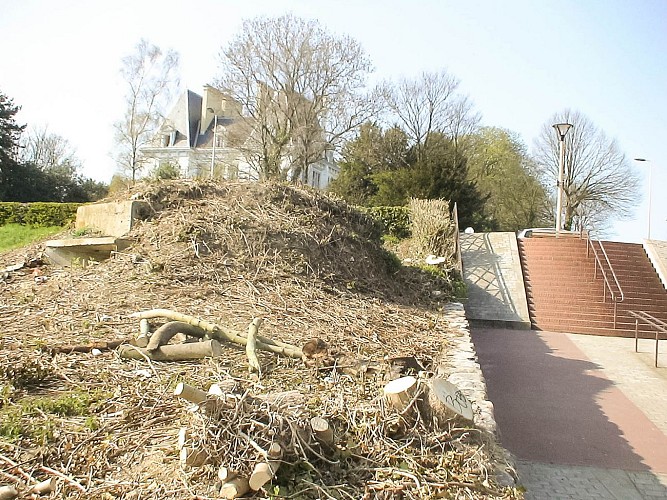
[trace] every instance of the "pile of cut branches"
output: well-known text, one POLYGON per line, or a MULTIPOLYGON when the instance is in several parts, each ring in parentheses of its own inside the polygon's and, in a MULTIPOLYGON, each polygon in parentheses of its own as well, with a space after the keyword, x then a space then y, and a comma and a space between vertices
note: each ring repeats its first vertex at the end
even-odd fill
MULTIPOLYGON (((382 246, 376 224, 355 209, 318 193, 290 186, 180 181, 137 186, 132 195, 152 205, 154 214, 131 230, 134 245, 104 262, 62 269, 47 266, 18 268, 0 282, 0 481, 23 494, 47 480, 60 498, 145 499, 218 498, 233 476, 249 482, 257 465, 270 480, 245 495, 287 498, 521 498, 517 490, 496 484, 494 470, 505 466, 492 437, 454 418, 435 427, 418 413, 406 419, 381 392, 389 380, 401 375, 392 360, 414 358, 425 373, 418 383, 428 379, 449 339, 460 334, 440 308, 450 291, 446 282, 418 269, 406 268, 382 246), (138 320, 147 320, 152 333, 189 317, 196 317, 204 340, 221 343, 216 355, 189 361, 158 361, 154 353, 185 346, 184 337, 159 334, 152 345, 132 347, 139 359, 122 358, 118 343, 135 342, 146 330, 138 320), (195 404, 173 395, 177 388, 191 387, 206 397, 195 404), (132 314, 159 309, 175 310, 187 317, 150 317, 132 314), (257 369, 249 372, 248 337, 254 338, 257 369), (274 394, 289 394, 293 404, 283 405, 270 401, 274 394), (261 346, 295 349, 288 357, 261 346), (260 329, 250 334, 252 318, 264 318, 260 329), (230 343, 225 331, 246 340, 230 343)), ((1 255, 2 268, 40 257, 41 247, 35 246, 1 255)))

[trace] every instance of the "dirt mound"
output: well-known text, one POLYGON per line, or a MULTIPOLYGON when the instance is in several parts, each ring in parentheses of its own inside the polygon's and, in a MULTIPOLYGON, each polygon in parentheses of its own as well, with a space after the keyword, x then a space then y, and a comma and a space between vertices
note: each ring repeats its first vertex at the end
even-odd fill
MULTIPOLYGON (((517 498, 516 490, 500 488, 485 472, 492 466, 480 432, 453 423, 437 432, 416 422, 398 432, 395 425, 400 416, 385 406, 379 392, 390 371, 386 358, 414 359, 430 370, 453 333, 431 294, 435 289, 447 293, 446 284, 427 273, 401 266, 397 258, 382 247, 379 228, 366 215, 319 193, 287 185, 174 181, 139 186, 129 195, 149 202, 153 214, 130 231, 135 244, 107 261, 85 267, 25 269, 0 282, 1 366, 10 367, 0 372, 0 461, 5 472, 21 487, 59 472, 58 494, 68 498, 147 498, 164 499, 217 497, 216 474, 221 464, 247 470, 272 440, 281 439, 285 449, 279 475, 256 495, 301 498, 421 498, 478 494, 496 498, 517 498), (264 317, 261 335, 304 348, 309 341, 324 345, 334 366, 304 366, 303 361, 260 351, 261 377, 249 374, 245 349, 224 343, 222 357, 193 362, 166 363, 120 359, 113 350, 100 353, 55 353, 64 346, 136 337, 140 326, 130 313, 157 308, 171 309, 242 333, 254 317, 264 317), (193 411, 172 395, 178 381, 206 391, 212 383, 227 384, 234 382, 233 404, 212 412, 193 411), (303 422, 322 416, 331 423, 337 441, 332 449, 303 441, 303 422), (180 428, 187 432, 189 446, 206 450, 209 462, 201 467, 180 466, 176 438, 180 428), (299 393, 298 413, 284 411, 267 402, 275 393, 299 393)), ((21 254, 37 252, 35 248, 3 255, 0 265, 13 264, 21 254)), ((161 323, 151 319, 153 330, 161 323)))

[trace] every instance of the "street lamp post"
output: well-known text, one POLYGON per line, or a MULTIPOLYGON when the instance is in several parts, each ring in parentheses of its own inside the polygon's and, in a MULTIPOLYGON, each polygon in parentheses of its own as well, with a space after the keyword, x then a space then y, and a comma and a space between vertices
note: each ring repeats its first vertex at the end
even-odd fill
POLYGON ((561 123, 559 124, 554 124, 553 127, 556 131, 558 135, 560 147, 559 170, 557 188, 557 201, 556 224, 555 231, 556 229, 556 236, 558 237, 562 228, 562 207, 563 189, 564 175, 565 153, 565 136, 572 127, 572 125, 568 123, 561 123))
POLYGON ((214 114, 214 123, 213 134, 212 155, 210 171, 210 178, 212 179, 214 175, 215 157, 216 152, 217 130, 218 117, 214 110, 210 107, 206 110, 214 114))
POLYGON ((652 162, 644 158, 636 158, 633 160, 640 162, 648 162, 649 166, 649 174, 648 197, 648 209, 647 232, 647 239, 650 240, 651 238, 651 207, 652 201, 651 197, 652 193, 652 162))

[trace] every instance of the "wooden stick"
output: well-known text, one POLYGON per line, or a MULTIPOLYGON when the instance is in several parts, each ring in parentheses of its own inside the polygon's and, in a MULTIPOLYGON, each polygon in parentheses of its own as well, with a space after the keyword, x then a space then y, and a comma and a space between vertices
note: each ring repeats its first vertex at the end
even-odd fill
MULTIPOLYGON (((208 332, 210 337, 220 341, 230 341, 245 346, 248 342, 243 333, 238 332, 225 328, 213 323, 198 319, 194 317, 166 309, 155 309, 131 314, 130 317, 142 319, 161 318, 167 318, 176 321, 182 321, 201 328, 208 332)), ((301 348, 275 340, 267 339, 257 335, 257 339, 256 348, 293 358, 300 359, 304 356, 301 348)))
POLYGON ((182 321, 171 321, 158 328, 151 336, 147 346, 147 351, 154 352, 162 346, 167 345, 170 339, 180 332, 195 337, 202 338, 206 335, 206 331, 201 328, 182 321))
POLYGON ((9 485, 0 486, 0 500, 13 500, 18 497, 18 493, 17 489, 13 486, 9 485))
POLYGON ((140 331, 139 335, 135 339, 134 344, 138 347, 147 347, 150 335, 150 327, 149 323, 147 319, 140 319, 140 331))
POLYGON ((258 330, 263 321, 263 318, 254 318, 250 324, 248 330, 246 349, 246 354, 248 358, 250 372, 256 372, 261 374, 261 366, 256 353, 256 347, 258 330))
POLYGON ((58 346, 47 348, 53 353, 65 353, 65 354, 74 352, 89 353, 95 349, 102 351, 106 351, 116 349, 121 345, 129 343, 133 339, 122 339, 124 340, 107 341, 95 342, 83 345, 81 344, 58 346))
POLYGON ((175 396, 179 397, 195 404, 201 404, 207 400, 207 394, 203 391, 181 382, 176 387, 174 393, 175 396))
POLYGON ((313 417, 310 421, 311 428, 315 437, 319 442, 328 446, 333 445, 334 441, 334 437, 333 430, 330 426, 327 420, 320 417, 313 417))
POLYGON ((177 437, 177 446, 179 450, 183 449, 188 438, 188 431, 186 427, 181 427, 179 430, 177 437))
POLYGON ((240 497, 247 493, 250 489, 248 479, 240 477, 235 477, 223 484, 220 490, 221 497, 228 499, 235 499, 240 497))
POLYGON ((201 359, 208 357, 219 357, 222 353, 222 349, 220 343, 214 339, 206 341, 181 344, 167 345, 163 346, 152 352, 147 349, 127 345, 123 345, 118 348, 118 352, 121 358, 141 360, 147 358, 156 361, 183 361, 201 359))

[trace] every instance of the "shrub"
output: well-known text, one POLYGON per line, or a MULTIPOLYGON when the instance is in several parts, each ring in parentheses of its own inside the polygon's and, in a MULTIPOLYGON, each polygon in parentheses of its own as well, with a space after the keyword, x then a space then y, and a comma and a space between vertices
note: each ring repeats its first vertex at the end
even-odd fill
POLYGON ((410 213, 407 207, 403 206, 380 206, 362 209, 377 221, 382 224, 385 234, 398 239, 404 239, 410 237, 410 213))
POLYGON ((0 225, 11 224, 12 223, 37 227, 64 226, 75 220, 77 208, 82 204, 76 203, 62 203, 40 202, 27 203, 9 202, 0 202, 0 225))
POLYGON ((454 225, 451 220, 449 209, 449 203, 445 200, 429 200, 411 199, 409 205, 413 245, 413 250, 417 256, 423 256, 431 254, 447 258, 450 265, 456 260, 455 252, 454 225))

